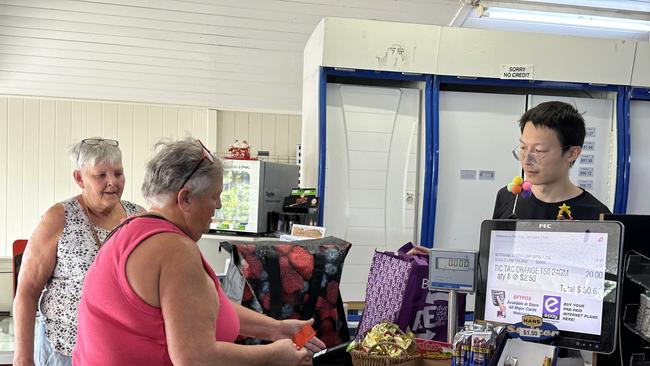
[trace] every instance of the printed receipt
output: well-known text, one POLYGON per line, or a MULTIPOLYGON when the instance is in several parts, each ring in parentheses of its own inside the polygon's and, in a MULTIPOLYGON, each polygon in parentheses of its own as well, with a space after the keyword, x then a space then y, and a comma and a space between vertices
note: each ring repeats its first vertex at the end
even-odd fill
POLYGON ((523 315, 536 315, 542 317, 545 322, 552 323, 560 330, 591 334, 600 334, 604 292, 607 248, 607 233, 527 232, 493 231, 491 237, 485 313, 486 320, 514 323, 520 322, 523 315))

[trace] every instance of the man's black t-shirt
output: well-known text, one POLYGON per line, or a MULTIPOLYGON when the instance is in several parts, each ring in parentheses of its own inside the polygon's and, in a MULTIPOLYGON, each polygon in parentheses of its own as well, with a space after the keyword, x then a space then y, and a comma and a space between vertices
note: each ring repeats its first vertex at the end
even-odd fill
POLYGON ((534 219, 549 220, 564 219, 587 220, 598 220, 601 213, 611 213, 609 209, 588 192, 584 191, 578 196, 563 202, 549 203, 543 202, 539 200, 533 195, 527 199, 522 198, 520 194, 516 201, 516 207, 513 216, 513 208, 516 196, 509 192, 504 186, 497 194, 493 216, 493 219, 534 219))

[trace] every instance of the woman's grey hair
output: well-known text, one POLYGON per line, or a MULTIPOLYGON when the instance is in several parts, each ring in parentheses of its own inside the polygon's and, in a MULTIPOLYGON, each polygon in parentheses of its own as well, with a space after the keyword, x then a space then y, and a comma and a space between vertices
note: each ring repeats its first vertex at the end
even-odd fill
POLYGON ((102 163, 106 163, 112 166, 122 166, 122 155, 119 146, 106 143, 92 144, 84 143, 84 140, 105 140, 100 137, 93 137, 82 140, 75 144, 70 146, 69 151, 70 158, 76 170, 81 170, 85 167, 91 167, 102 163))
POLYGON ((223 164, 213 153, 214 163, 203 158, 204 150, 200 143, 195 138, 187 138, 179 141, 162 140, 155 145, 157 152, 151 160, 146 164, 144 180, 142 186, 143 197, 151 204, 162 206, 168 203, 168 201, 180 191, 184 180, 191 174, 193 175, 185 185, 192 195, 200 195, 209 189, 216 179, 223 176, 223 164), (199 168, 193 174, 191 173, 200 162, 199 168))

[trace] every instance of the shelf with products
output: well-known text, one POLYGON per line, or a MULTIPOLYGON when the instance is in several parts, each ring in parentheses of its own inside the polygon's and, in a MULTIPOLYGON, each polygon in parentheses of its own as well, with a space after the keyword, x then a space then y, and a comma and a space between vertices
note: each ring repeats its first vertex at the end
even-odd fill
POLYGON ((627 305, 624 310, 624 317, 623 315, 624 322, 624 326, 637 335, 644 339, 645 341, 650 342, 650 332, 646 332, 641 329, 637 320, 639 309, 639 304, 633 305, 627 305))
POLYGON ((628 258, 626 269, 626 276, 633 282, 643 287, 647 290, 650 290, 650 258, 647 257, 634 251, 631 251, 628 258))
MULTIPOLYGON (((638 297, 638 303, 627 303, 623 310, 622 325, 639 338, 639 345, 644 344, 643 349, 648 350, 650 346, 650 258, 638 252, 632 250, 627 254, 625 270, 625 276, 629 281, 638 286, 627 287, 628 291, 632 290, 631 296, 638 297)), ((650 358, 647 353, 633 353, 629 360, 625 360, 626 364, 632 366, 650 366, 650 358)))

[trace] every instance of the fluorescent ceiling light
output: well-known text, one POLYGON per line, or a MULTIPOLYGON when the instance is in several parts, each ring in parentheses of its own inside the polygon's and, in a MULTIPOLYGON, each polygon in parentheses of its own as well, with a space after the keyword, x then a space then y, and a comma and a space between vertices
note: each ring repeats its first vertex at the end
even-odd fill
POLYGON ((516 21, 555 24, 599 28, 650 32, 650 21, 646 21, 629 19, 606 17, 588 15, 561 13, 524 10, 496 7, 488 7, 483 10, 481 16, 485 16, 490 18, 516 21))

